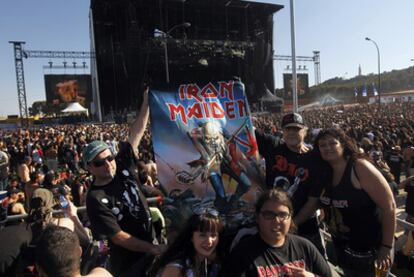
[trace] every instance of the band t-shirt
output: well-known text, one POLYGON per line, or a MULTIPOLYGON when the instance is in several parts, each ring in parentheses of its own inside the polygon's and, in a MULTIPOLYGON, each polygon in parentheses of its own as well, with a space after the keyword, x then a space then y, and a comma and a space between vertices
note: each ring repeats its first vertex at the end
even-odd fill
POLYGON ((270 246, 260 238, 260 233, 241 241, 234 249, 231 253, 228 259, 224 264, 223 270, 221 276, 242 276, 240 277, 255 276, 263 277, 272 276, 278 277, 291 276, 291 270, 289 266, 306 269, 304 270, 311 272, 318 276, 328 277, 332 276, 328 265, 317 249, 312 243, 305 239, 295 235, 287 234, 284 245, 280 247, 274 247, 270 246))
MULTIPOLYGON (((319 198, 323 190, 323 183, 319 179, 319 174, 322 170, 322 163, 318 155, 312 150, 306 153, 297 153, 290 150, 285 144, 281 144, 276 137, 269 135, 264 135, 256 130, 256 136, 260 154, 265 158, 266 166, 266 183, 268 188, 279 187, 287 191, 292 202, 294 211, 294 217, 299 212, 306 203, 309 197, 319 198)), ((310 234, 318 232, 318 224, 315 216, 300 225, 298 231, 301 234, 310 234)))
MULTIPOLYGON (((117 171, 113 180, 105 186, 96 186, 92 185, 88 193, 86 201, 88 216, 91 222, 91 227, 93 234, 96 239, 109 239, 113 236, 122 230, 141 240, 152 242, 152 227, 150 213, 146 201, 138 187, 135 179, 128 167, 132 164, 126 150, 118 153, 116 160, 117 166, 117 171)), ((110 252, 111 272, 116 273, 126 270, 142 257, 145 253, 130 251, 114 244, 109 240, 110 252)))

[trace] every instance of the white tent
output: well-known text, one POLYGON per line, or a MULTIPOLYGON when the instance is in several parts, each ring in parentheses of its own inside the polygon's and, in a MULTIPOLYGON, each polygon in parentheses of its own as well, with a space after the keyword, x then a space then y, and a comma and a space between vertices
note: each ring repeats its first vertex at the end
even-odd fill
POLYGON ((263 111, 265 110, 270 111, 277 112, 281 110, 283 106, 284 102, 283 98, 278 97, 270 92, 265 86, 265 92, 263 96, 258 99, 258 100, 260 104, 260 110, 263 111))
POLYGON ((84 114, 88 115, 88 109, 84 108, 83 106, 76 102, 71 102, 63 111, 62 109, 62 113, 69 113, 73 114, 78 113, 76 114, 82 113, 86 113, 84 114))
POLYGON ((298 107, 298 112, 302 112, 306 110, 310 110, 312 109, 321 107, 321 105, 319 101, 316 101, 311 103, 298 107))
POLYGON ((279 102, 283 103, 283 98, 278 97, 270 92, 266 87, 266 89, 264 95, 258 99, 261 102, 279 102))
POLYGON ((322 106, 329 105, 334 105, 342 102, 342 101, 335 98, 328 94, 329 95, 326 95, 319 101, 322 106))

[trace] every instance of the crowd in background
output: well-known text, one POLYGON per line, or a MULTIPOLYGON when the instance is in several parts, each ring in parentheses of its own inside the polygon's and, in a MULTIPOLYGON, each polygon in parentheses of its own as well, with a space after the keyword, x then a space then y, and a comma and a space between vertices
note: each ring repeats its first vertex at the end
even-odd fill
MULTIPOLYGON (((388 180, 394 179, 399 184, 401 174, 406 173, 406 177, 413 166, 414 136, 414 104, 409 102, 404 102, 378 106, 379 105, 354 105, 346 107, 342 106, 329 107, 325 108, 306 111, 302 113, 305 122, 309 129, 306 139, 307 143, 312 144, 314 139, 320 130, 335 127, 342 129, 348 135, 367 153, 369 153, 373 161, 382 169, 388 180), (387 171, 394 175, 387 174, 387 171)), ((281 130, 279 124, 282 114, 255 115, 254 120, 255 126, 263 130, 267 133, 279 136, 281 135, 281 130)))
MULTIPOLYGON (((33 209, 31 199, 35 190, 40 187, 51 191, 56 201, 59 201, 59 195, 65 195, 76 206, 84 206, 86 194, 93 180, 82 163, 82 152, 86 145, 95 140, 103 140, 109 145, 113 153, 118 153, 121 141, 127 141, 129 128, 128 124, 88 124, 33 127, 32 129, 0 130, 0 190, 7 190, 8 215, 28 214, 33 209)), ((333 127, 341 128, 347 135, 353 139, 360 149, 369 154, 372 161, 384 176, 396 195, 402 175, 406 177, 414 174, 414 103, 396 103, 385 105, 357 105, 346 107, 338 106, 306 111, 301 114, 309 128, 306 140, 307 144, 312 144, 320 130, 333 127)), ((158 181, 152 145, 150 126, 148 126, 139 146, 139 157, 140 182, 152 188, 145 191, 146 197, 161 194, 162 188, 158 181)), ((252 116, 255 127, 275 136, 281 136, 282 130, 279 124, 283 115, 275 114, 256 114, 252 116)), ((84 226, 88 226, 88 219, 82 213, 79 219, 84 226)), ((413 217, 407 219, 413 222, 413 217)))

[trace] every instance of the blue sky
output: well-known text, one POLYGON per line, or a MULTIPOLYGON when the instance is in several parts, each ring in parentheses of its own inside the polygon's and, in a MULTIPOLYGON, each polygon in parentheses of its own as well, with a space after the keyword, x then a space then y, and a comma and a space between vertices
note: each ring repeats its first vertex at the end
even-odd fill
MULTIPOLYGON (((321 54, 321 75, 322 81, 336 76, 350 78, 357 74, 359 64, 361 64, 363 74, 377 73, 377 53, 374 45, 363 38, 367 36, 376 41, 380 47, 381 57, 381 72, 413 66, 414 52, 414 21, 411 16, 414 9, 414 0, 350 0, 346 1, 332 0, 295 0, 296 28, 296 55, 312 56, 312 50, 319 50, 321 54)), ((26 50, 53 50, 86 51, 90 50, 89 33, 89 0, 0 0, 0 115, 18 114, 17 89, 12 45, 8 43, 9 39, 26 41, 26 50)), ((49 61, 44 59, 27 59, 24 63, 26 90, 29 106, 35 101, 45 99, 43 75, 51 72, 42 68, 49 61)), ((264 0, 259 2, 275 3, 286 6, 274 16, 275 27, 274 46, 276 54, 291 55, 290 32, 290 0, 264 0)), ((276 87, 283 87, 282 76, 288 62, 275 62, 276 75, 276 87)), ((314 84, 313 64, 307 62, 310 84, 314 84)), ((53 70, 52 73, 64 73, 64 70, 53 70)), ((75 71, 67 69, 66 73, 75 73, 75 71)), ((76 73, 85 73, 79 68, 76 73)), ((63 61, 54 60, 55 64, 63 61)))

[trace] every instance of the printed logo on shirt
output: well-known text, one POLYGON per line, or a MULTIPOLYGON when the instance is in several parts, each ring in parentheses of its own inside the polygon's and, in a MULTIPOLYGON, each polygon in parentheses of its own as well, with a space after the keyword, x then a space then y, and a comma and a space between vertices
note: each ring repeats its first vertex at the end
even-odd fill
POLYGON ((324 205, 329 205, 331 204, 331 200, 330 198, 325 196, 321 196, 320 199, 321 203, 324 205))
POLYGON ((309 171, 307 168, 299 167, 295 164, 291 163, 289 163, 285 157, 281 155, 276 155, 275 158, 275 165, 273 166, 273 170, 280 171, 278 172, 286 173, 290 176, 295 177, 300 175, 300 181, 302 182, 308 179, 309 175, 309 171))
POLYGON ((139 204, 140 200, 139 199, 138 192, 135 187, 136 185, 135 183, 129 180, 125 180, 128 184, 128 189, 124 190, 122 199, 125 206, 126 205, 129 209, 129 211, 131 215, 135 218, 139 218, 140 207, 139 204))
POLYGON ((348 200, 332 200, 332 206, 338 208, 347 208, 348 206, 348 200))
POLYGON ((348 208, 349 204, 348 205, 348 200, 341 200, 333 199, 333 200, 330 198, 325 196, 321 196, 320 199, 321 203, 325 205, 331 205, 336 208, 348 208))
POLYGON ((293 272, 294 271, 288 267, 291 266, 305 269, 305 262, 302 258, 302 260, 299 260, 283 264, 283 265, 258 266, 257 267, 258 277, 275 277, 292 276, 293 272))

